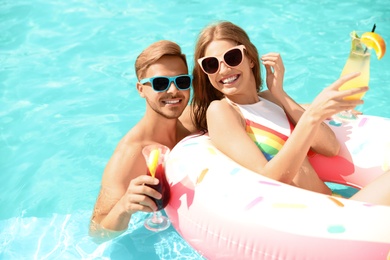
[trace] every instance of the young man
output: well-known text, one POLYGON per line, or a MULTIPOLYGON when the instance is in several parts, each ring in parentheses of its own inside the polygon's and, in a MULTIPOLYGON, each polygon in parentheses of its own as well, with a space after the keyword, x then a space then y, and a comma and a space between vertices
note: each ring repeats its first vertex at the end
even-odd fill
POLYGON ((144 184, 154 185, 158 183, 158 179, 146 175, 147 168, 142 152, 143 147, 150 144, 159 143, 165 145, 171 149, 183 138, 190 133, 178 119, 182 114, 187 105, 190 95, 190 88, 192 81, 192 76, 188 75, 188 67, 185 55, 181 53, 181 48, 175 43, 165 40, 151 44, 137 58, 135 65, 135 70, 138 80, 136 86, 140 96, 146 100, 146 110, 143 118, 121 139, 107 165, 103 174, 100 192, 95 205, 90 226, 90 235, 98 238, 109 239, 119 235, 126 230, 132 215, 138 211, 151 212, 156 210, 157 206, 148 196, 158 199, 162 197, 160 193, 144 184))

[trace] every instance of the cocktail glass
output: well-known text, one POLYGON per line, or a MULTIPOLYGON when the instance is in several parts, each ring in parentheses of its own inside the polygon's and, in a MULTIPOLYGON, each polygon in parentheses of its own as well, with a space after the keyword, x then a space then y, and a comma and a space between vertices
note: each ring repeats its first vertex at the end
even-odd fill
MULTIPOLYGON (((362 32, 355 32, 355 31, 350 34, 351 38, 351 48, 349 56, 344 67, 342 71, 341 76, 351 73, 356 72, 362 73, 357 77, 343 84, 338 90, 344 90, 366 86, 368 86, 370 75, 370 63, 371 49, 362 43, 358 35, 362 36, 362 32)), ((339 113, 335 116, 342 121, 349 120, 353 120, 357 118, 350 109, 339 113)), ((362 99, 365 93, 360 93, 344 98, 347 100, 355 100, 362 99)))
POLYGON ((155 178, 159 179, 159 183, 156 185, 148 185, 156 190, 161 193, 162 196, 161 199, 157 199, 150 197, 156 204, 158 208, 151 217, 146 219, 144 225, 148 229, 154 231, 161 231, 166 229, 170 226, 170 222, 168 218, 162 215, 161 210, 165 208, 169 202, 170 196, 170 187, 165 176, 165 161, 170 151, 168 147, 159 144, 155 144, 144 147, 142 152, 144 156, 147 163, 147 174, 155 178))

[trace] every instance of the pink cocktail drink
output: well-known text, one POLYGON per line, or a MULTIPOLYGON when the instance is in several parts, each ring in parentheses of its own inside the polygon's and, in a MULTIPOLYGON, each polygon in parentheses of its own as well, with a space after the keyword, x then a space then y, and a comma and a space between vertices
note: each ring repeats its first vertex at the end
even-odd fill
MULTIPOLYGON (((159 184, 155 185, 147 185, 160 193, 162 195, 161 199, 157 199, 150 197, 156 204, 158 208, 158 210, 164 209, 167 205, 169 203, 170 195, 170 187, 165 176, 165 169, 163 165, 164 164, 159 164, 156 169, 155 176, 153 176, 159 180, 159 184)), ((148 168, 147 175, 148 175, 152 176, 148 168)))
POLYGON ((157 207, 157 210, 153 212, 153 216, 146 219, 144 225, 147 229, 158 232, 166 229, 170 226, 170 222, 168 218, 162 215, 161 210, 165 208, 169 202, 170 196, 170 187, 167 181, 165 174, 165 161, 170 151, 169 147, 159 144, 152 144, 144 147, 142 151, 146 161, 147 165, 147 172, 146 174, 150 176, 159 180, 159 183, 156 185, 147 185, 156 190, 162 195, 161 199, 157 199, 150 197, 155 203, 157 207))

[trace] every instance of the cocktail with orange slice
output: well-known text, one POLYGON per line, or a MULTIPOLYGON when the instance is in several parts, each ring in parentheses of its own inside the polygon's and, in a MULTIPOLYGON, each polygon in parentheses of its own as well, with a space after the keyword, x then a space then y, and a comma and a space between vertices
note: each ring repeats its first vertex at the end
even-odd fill
MULTIPOLYGON (((368 86, 370 75, 370 63, 371 49, 374 49, 378 59, 381 59, 384 55, 386 50, 386 46, 385 42, 382 37, 378 34, 374 32, 358 32, 354 31, 350 34, 352 42, 350 54, 342 71, 341 76, 351 73, 356 72, 362 73, 357 77, 343 84, 338 90, 345 90, 364 86, 368 86)), ((351 111, 345 111, 338 114, 337 117, 342 120, 352 120, 357 118, 351 111)), ((360 93, 344 98, 347 100, 353 100, 362 99, 365 93, 360 93)))

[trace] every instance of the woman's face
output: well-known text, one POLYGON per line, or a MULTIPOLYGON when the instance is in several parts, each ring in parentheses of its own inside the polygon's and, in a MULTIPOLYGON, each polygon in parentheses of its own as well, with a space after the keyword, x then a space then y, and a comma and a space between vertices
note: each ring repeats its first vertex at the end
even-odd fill
POLYGON ((216 57, 219 61, 219 68, 216 73, 207 75, 213 87, 222 92, 226 96, 230 99, 234 100, 235 98, 232 99, 232 96, 241 95, 253 92, 253 90, 256 94, 256 85, 254 77, 252 70, 253 66, 253 62, 245 55, 245 50, 243 53, 242 61, 239 65, 235 66, 229 66, 225 60, 224 55, 228 50, 237 46, 236 42, 225 40, 217 40, 212 42, 205 48, 205 57, 216 57))

